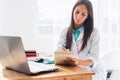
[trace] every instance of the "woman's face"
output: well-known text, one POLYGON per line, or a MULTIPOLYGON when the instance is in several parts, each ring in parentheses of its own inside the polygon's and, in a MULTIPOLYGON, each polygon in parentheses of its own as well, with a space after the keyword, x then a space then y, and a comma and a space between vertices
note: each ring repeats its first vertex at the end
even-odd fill
POLYGON ((88 11, 85 5, 84 4, 80 5, 76 6, 76 7, 73 12, 73 17, 75 25, 75 28, 80 27, 84 22, 88 16, 88 11))

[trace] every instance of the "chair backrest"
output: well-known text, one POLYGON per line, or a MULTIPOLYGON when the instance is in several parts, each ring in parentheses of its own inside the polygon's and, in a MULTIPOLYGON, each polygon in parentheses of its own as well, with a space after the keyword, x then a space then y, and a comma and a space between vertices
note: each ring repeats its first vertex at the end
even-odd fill
POLYGON ((120 70, 120 61, 119 63, 120 59, 120 48, 114 48, 116 49, 111 49, 105 52, 106 53, 102 56, 100 58, 101 63, 104 65, 107 70, 120 70))
POLYGON ((120 80, 120 70, 114 70, 111 75, 109 80, 120 80))

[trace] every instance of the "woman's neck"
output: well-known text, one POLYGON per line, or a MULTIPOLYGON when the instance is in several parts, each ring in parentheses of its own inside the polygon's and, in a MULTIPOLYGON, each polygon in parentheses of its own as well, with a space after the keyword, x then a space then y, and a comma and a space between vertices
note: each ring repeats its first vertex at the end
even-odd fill
POLYGON ((74 28, 76 30, 80 28, 81 26, 82 28, 82 24, 80 25, 75 25, 74 28))

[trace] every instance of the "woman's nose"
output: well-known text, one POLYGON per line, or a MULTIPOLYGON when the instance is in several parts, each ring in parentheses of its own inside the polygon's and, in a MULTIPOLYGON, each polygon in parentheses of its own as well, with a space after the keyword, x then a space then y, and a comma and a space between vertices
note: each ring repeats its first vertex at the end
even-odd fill
POLYGON ((79 19, 82 17, 79 13, 77 16, 78 20, 79 19))

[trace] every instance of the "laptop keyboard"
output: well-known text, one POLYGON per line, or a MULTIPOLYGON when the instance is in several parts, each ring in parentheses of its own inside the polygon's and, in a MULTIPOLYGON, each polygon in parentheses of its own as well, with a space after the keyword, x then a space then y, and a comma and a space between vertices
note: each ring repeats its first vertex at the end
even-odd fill
POLYGON ((39 63, 32 61, 28 61, 28 64, 31 72, 34 73, 43 72, 50 71, 54 71, 58 69, 58 67, 57 67, 53 64, 47 64, 39 63))

